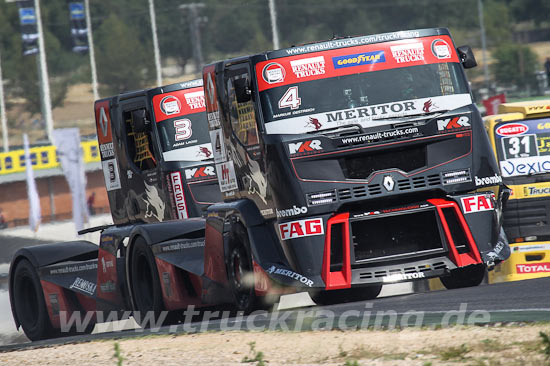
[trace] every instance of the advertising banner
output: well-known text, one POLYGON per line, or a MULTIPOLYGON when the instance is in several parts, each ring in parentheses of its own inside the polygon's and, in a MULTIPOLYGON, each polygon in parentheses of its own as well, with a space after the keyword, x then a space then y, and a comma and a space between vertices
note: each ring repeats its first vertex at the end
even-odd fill
POLYGON ((19 7, 19 15, 21 32, 22 42, 22 51, 24 56, 39 53, 38 41, 37 20, 34 5, 34 1, 27 0, 25 1, 18 1, 17 3, 19 7))
POLYGON ((57 129, 53 131, 53 137, 60 163, 64 174, 66 178, 72 195, 73 219, 77 231, 82 230, 85 222, 88 222, 88 215, 86 201, 86 179, 84 169, 82 154, 80 146, 80 136, 78 128, 67 128, 65 129, 57 129))
POLYGON ((88 51, 88 33, 85 16, 85 8, 83 2, 70 2, 69 5, 70 20, 71 30, 71 34, 73 42, 73 46, 72 51, 78 53, 83 53, 88 51))

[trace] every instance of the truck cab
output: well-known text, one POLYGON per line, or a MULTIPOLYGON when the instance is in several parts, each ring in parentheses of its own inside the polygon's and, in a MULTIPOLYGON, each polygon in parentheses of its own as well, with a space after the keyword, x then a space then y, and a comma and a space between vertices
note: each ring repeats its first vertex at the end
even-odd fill
MULTIPOLYGON (((473 101, 464 70, 477 64, 469 46, 456 48, 447 29, 437 28, 332 40, 223 61, 205 66, 203 72, 208 120, 218 179, 225 203, 209 207, 208 223, 234 215, 248 229, 254 273, 264 272, 278 283, 300 282, 321 290, 335 290, 369 286, 440 276, 449 288, 478 285, 486 269, 507 258, 510 252, 500 233, 499 215, 505 191, 480 114, 473 101), (265 233, 256 237, 260 226, 265 233), (258 217, 254 220, 250 217, 252 210, 258 217)), ((256 291, 265 285, 256 283, 256 291)))
POLYGON ((510 243, 512 253, 509 260, 496 267, 489 277, 490 282, 500 282, 536 278, 550 275, 550 227, 549 223, 550 201, 550 100, 532 101, 500 104, 498 114, 485 117, 485 125, 498 161, 503 182, 513 191, 503 213, 503 226, 510 243))
POLYGON ((201 79, 155 88, 126 93, 96 101, 95 106, 96 124, 105 181, 113 220, 116 225, 139 222, 159 222, 172 219, 184 219, 203 215, 207 206, 221 200, 214 167, 212 163, 212 151, 206 122, 203 90, 201 79))

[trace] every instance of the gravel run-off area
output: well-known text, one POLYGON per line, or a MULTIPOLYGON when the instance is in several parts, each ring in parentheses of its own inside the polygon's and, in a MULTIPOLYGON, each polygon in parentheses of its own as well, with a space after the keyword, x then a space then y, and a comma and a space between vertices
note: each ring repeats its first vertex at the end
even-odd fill
POLYGON ((548 364, 544 351, 545 345, 539 332, 550 333, 550 324, 515 324, 491 326, 458 326, 440 329, 409 328, 402 330, 318 331, 312 332, 215 332, 197 334, 163 335, 114 340, 105 340, 35 349, 22 350, 0 354, 0 365, 117 365, 119 360, 124 365, 256 365, 260 366, 293 365, 424 365, 543 365, 548 364), (115 357, 115 345, 120 351, 115 357))

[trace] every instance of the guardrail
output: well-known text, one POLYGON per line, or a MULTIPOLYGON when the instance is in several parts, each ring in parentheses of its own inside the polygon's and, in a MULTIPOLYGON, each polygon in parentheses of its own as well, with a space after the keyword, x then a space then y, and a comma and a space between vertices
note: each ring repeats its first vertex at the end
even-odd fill
MULTIPOLYGON (((33 170, 49 169, 56 168, 60 166, 55 146, 51 145, 46 146, 34 147, 29 148, 33 170)), ((19 149, 4 153, 0 153, 0 175, 3 175, 24 172, 26 168, 25 165, 24 149, 19 149)), ((99 149, 97 141, 92 140, 81 142, 81 146, 83 155, 83 159, 85 163, 100 162, 100 158, 99 149)))

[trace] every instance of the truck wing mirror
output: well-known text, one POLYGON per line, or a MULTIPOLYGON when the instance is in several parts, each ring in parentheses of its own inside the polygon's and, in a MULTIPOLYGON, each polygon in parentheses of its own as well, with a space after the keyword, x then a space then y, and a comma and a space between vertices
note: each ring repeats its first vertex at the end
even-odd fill
POLYGON ((145 109, 138 109, 140 110, 135 110, 131 112, 131 115, 133 123, 134 132, 146 132, 150 130, 150 122, 148 118, 147 119, 147 114, 145 109))
POLYGON ((467 69, 472 68, 477 66, 477 63, 474 55, 472 50, 470 46, 464 45, 466 46, 461 46, 457 48, 457 51, 464 68, 467 69))
POLYGON ((235 79, 234 82, 234 86, 237 102, 238 103, 245 103, 251 100, 251 95, 252 93, 247 78, 241 78, 239 79, 235 79))

